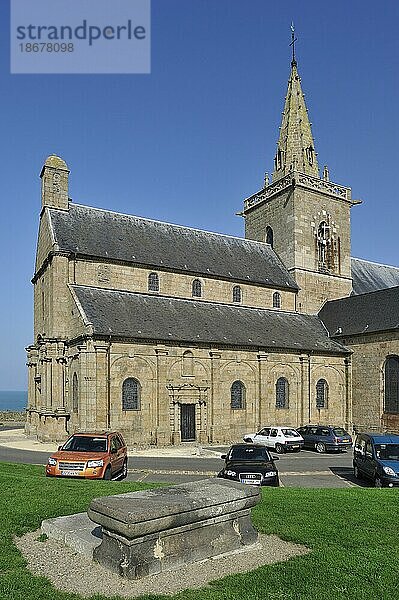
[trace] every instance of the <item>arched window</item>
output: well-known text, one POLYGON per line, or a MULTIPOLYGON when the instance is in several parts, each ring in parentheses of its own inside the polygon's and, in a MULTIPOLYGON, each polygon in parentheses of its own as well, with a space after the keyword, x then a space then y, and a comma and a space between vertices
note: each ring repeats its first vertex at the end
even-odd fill
POLYGON ((78 412, 79 398, 78 378, 76 372, 73 374, 72 381, 72 408, 73 412, 78 412))
POLYGON ((150 273, 148 277, 148 291, 160 292, 159 291, 159 277, 157 273, 150 273))
POLYGON ((280 377, 276 383, 276 408, 284 409, 288 409, 289 389, 288 384, 288 380, 284 377, 280 377))
POLYGON ((273 308, 281 308, 281 294, 278 292, 274 292, 273 297, 273 308))
POLYGON ((231 409, 245 409, 246 399, 246 389, 244 383, 240 381, 235 381, 231 387, 231 409))
POLYGON ((141 406, 141 386, 138 380, 134 378, 128 378, 123 382, 122 389, 122 410, 140 410, 141 406))
POLYGON ((235 302, 240 303, 242 300, 242 294, 241 287, 237 285, 233 287, 233 302, 235 302))
POLYGON ((316 385, 316 409, 323 409, 327 408, 328 398, 328 385, 326 379, 319 379, 316 385))
POLYGON ((266 230, 266 234, 265 239, 266 243, 270 244, 270 245, 273 249, 273 231, 271 227, 267 225, 266 230))
POLYGON ((318 231, 317 237, 318 249, 318 259, 319 269, 324 270, 327 268, 327 260, 328 230, 328 226, 326 222, 322 221, 319 226, 318 231))
POLYGON ((183 353, 182 364, 182 376, 193 376, 194 374, 194 357, 192 352, 191 351, 187 351, 183 353))
POLYGON ((384 400, 384 412, 399 414, 399 356, 391 356, 387 358, 385 363, 384 382, 385 395, 384 400))
POLYGON ((192 296, 195 297, 201 297, 202 295, 202 285, 200 280, 196 279, 195 279, 192 284, 192 296))

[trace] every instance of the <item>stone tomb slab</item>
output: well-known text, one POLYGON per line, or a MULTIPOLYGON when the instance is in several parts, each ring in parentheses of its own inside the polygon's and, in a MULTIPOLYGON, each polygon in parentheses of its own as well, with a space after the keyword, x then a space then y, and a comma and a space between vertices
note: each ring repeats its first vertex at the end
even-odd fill
POLYGON ((93 556, 101 565, 123 577, 135 579, 178 568, 191 563, 234 551, 257 542, 258 536, 251 522, 249 510, 261 500, 259 488, 215 478, 168 487, 94 499, 91 503, 88 512, 89 518, 102 527, 102 542, 94 549, 93 556))

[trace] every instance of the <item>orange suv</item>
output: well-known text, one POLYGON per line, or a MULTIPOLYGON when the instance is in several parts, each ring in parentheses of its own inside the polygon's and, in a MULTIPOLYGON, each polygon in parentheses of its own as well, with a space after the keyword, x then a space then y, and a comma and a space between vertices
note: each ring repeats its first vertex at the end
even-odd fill
POLYGON ((127 477, 127 464, 128 460, 126 444, 121 434, 117 432, 105 432, 101 433, 75 433, 53 454, 49 458, 46 467, 46 476, 53 477, 76 477, 94 479, 103 479, 108 480, 113 479, 117 474, 120 479, 127 477))

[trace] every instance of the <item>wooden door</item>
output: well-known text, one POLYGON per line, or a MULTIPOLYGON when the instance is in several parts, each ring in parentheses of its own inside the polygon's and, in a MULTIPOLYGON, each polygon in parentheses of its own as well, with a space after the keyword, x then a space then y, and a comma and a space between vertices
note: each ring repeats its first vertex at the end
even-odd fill
POLYGON ((195 411, 195 404, 181 404, 181 441, 195 441, 196 437, 195 411))

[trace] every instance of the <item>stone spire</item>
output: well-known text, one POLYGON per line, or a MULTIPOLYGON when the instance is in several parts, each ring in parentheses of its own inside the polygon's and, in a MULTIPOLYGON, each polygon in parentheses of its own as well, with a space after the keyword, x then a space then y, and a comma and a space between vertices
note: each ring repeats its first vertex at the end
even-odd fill
POLYGON ((276 154, 272 182, 276 181, 294 170, 314 176, 319 178, 319 171, 309 118, 302 89, 293 46, 293 56, 291 64, 291 70, 283 114, 276 154))

